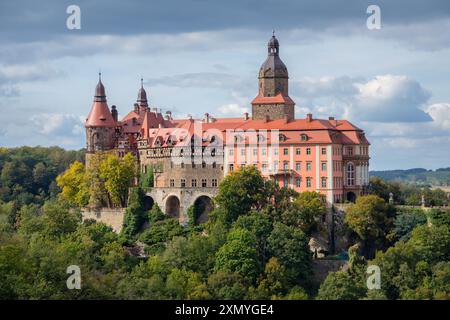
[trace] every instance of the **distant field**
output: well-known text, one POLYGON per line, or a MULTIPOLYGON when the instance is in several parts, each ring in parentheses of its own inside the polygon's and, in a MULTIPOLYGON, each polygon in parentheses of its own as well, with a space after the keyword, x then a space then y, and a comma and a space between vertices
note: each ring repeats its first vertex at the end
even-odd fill
POLYGON ((450 192, 450 186, 432 186, 431 189, 441 189, 446 192, 450 192))

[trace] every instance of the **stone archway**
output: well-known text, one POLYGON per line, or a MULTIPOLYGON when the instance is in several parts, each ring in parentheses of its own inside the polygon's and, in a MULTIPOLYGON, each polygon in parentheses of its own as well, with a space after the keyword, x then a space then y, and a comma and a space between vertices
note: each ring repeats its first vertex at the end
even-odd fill
POLYGON ((350 191, 349 193, 348 191, 346 195, 347 201, 354 203, 355 203, 356 199, 356 194, 354 192, 350 191))
POLYGON ((172 195, 168 197, 165 204, 165 212, 168 216, 179 219, 180 214, 180 201, 178 197, 174 195, 172 195))
POLYGON ((205 223, 208 219, 208 215, 213 209, 214 208, 212 199, 208 196, 204 195, 202 195, 195 200, 193 205, 194 207, 194 219, 195 219, 194 223, 196 224, 200 224, 205 223))
POLYGON ((151 196, 145 195, 143 201, 144 209, 147 210, 151 210, 154 204, 154 200, 151 196))

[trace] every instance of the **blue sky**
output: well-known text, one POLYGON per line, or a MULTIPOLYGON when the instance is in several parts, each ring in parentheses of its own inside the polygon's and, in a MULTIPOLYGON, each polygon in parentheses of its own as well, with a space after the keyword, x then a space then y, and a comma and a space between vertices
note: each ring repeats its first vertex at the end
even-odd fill
POLYGON ((371 170, 420 167, 431 168, 450 167, 450 15, 450 1, 404 1, 324 0, 308 1, 258 0, 223 1, 191 0, 141 1, 3 1, 0 6, 0 145, 11 147, 23 145, 59 145, 73 150, 85 145, 83 122, 91 107, 98 70, 102 70, 109 106, 115 104, 122 116, 133 107, 142 76, 152 106, 173 111, 178 117, 190 114, 200 117, 206 112, 219 116, 239 116, 250 109, 250 102, 257 92, 257 72, 266 55, 266 44, 274 28, 280 43, 280 54, 289 71, 291 97, 297 102, 296 115, 303 118, 308 111, 319 117, 347 118, 365 130, 371 142, 371 170), (81 30, 67 30, 66 25, 66 9, 72 3, 81 8, 81 30), (368 30, 366 26, 368 4, 380 5, 382 26, 380 30, 368 30))

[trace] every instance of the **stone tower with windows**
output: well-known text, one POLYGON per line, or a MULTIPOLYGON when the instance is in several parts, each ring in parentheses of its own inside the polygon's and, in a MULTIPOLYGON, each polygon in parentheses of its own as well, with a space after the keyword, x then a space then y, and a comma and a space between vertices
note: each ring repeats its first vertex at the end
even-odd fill
POLYGON ((86 166, 89 166, 89 159, 94 153, 113 150, 116 146, 117 111, 114 105, 111 113, 107 103, 104 85, 102 83, 101 78, 101 74, 99 74, 99 80, 95 90, 94 102, 85 123, 87 141, 86 150, 86 166))
POLYGON ((279 57, 279 43, 274 34, 268 42, 268 54, 267 58, 260 68, 259 75, 259 89, 258 96, 252 102, 252 118, 255 120, 268 120, 285 119, 291 122, 295 117, 294 113, 295 103, 289 96, 288 91, 288 72, 286 67, 279 57))

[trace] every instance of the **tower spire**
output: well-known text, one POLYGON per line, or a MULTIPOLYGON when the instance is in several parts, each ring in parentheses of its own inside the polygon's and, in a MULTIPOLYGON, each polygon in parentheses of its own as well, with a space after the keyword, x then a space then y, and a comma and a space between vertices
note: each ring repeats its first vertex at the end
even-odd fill
POLYGON ((143 86, 143 78, 141 75, 140 83, 141 81, 141 86, 138 92, 137 103, 139 106, 143 108, 143 110, 147 108, 148 106, 147 95, 145 90, 143 86))
POLYGON ((99 76, 99 77, 97 85, 95 91, 94 101, 106 101, 106 97, 105 90, 104 86, 101 80, 101 72, 100 70, 98 74, 99 76))

